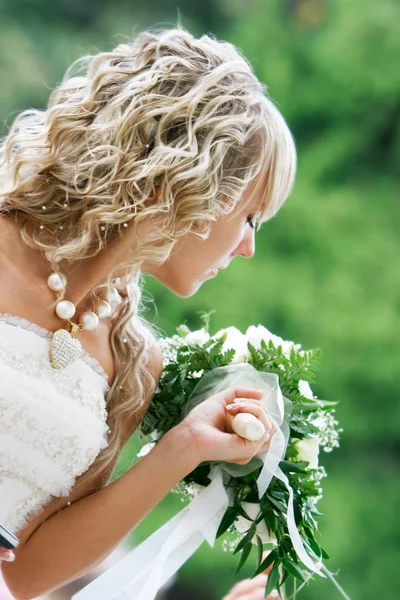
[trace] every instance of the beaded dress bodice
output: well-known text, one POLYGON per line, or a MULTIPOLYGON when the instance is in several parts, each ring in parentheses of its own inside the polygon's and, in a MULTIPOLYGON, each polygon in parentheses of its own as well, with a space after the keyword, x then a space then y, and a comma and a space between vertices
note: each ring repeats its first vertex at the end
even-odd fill
POLYGON ((86 471, 94 461, 100 450, 107 446, 108 427, 106 421, 105 395, 109 388, 106 374, 97 360, 83 351, 83 356, 64 369, 54 369, 50 364, 49 349, 52 333, 22 318, 0 313, 0 523, 15 534, 26 525, 32 517, 42 512, 44 507, 53 497, 68 496, 77 477, 86 471))

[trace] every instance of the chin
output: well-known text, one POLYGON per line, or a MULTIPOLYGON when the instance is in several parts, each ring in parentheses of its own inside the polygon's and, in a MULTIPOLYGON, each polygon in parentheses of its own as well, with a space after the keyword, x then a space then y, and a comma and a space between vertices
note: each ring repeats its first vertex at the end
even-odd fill
POLYGON ((184 285, 174 288, 170 288, 173 293, 178 296, 184 298, 188 298, 192 296, 198 291, 201 286, 201 282, 191 285, 184 285))
POLYGON ((183 298, 187 298, 193 296, 199 289, 204 281, 193 280, 195 281, 178 281, 176 280, 172 282, 165 282, 167 281, 162 282, 166 287, 179 297, 183 298))

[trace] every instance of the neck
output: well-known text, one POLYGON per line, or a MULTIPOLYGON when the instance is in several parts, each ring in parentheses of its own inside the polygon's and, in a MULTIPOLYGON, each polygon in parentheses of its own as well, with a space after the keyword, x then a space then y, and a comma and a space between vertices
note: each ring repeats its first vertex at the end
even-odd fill
POLYGON ((75 261, 71 264, 62 265, 59 270, 66 275, 67 281, 67 285, 65 299, 69 300, 74 303, 78 311, 78 306, 82 305, 84 311, 91 305, 92 291, 96 286, 106 283, 110 274, 113 273, 113 278, 122 277, 126 274, 127 270, 123 265, 131 255, 132 247, 132 241, 128 228, 125 232, 121 233, 120 237, 112 242, 95 257, 88 258, 75 261))
MULTIPOLYGON (((126 270, 123 265, 131 255, 132 249, 132 234, 129 227, 120 234, 118 238, 111 242, 97 256, 75 261, 71 264, 65 261, 60 262, 59 269, 67 278, 67 283, 65 299, 73 302, 79 314, 85 310, 91 309, 92 291, 95 287, 106 282, 111 272, 115 278, 125 276, 126 270)), ((47 278, 52 271, 51 264, 47 261, 42 252, 31 248, 22 242, 18 224, 5 217, 0 217, 0 230, 1 252, 11 266, 21 273, 24 281, 31 286, 48 291, 47 278)))

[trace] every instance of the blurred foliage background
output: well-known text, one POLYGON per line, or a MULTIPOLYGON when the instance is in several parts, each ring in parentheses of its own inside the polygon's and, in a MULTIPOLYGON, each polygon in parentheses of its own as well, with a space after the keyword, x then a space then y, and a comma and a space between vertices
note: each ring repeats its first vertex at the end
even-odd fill
MULTIPOLYGON (((338 416, 344 429, 340 450, 323 457, 330 478, 325 480, 321 527, 331 570, 340 569, 339 580, 353 600, 397 600, 400 596, 400 538, 399 533, 400 483, 398 461, 400 442, 400 406, 398 394, 400 313, 399 224, 400 124, 400 2, 394 0, 265 0, 146 0, 0 0, 0 126, 3 134, 20 109, 45 106, 50 90, 59 82, 67 66, 80 55, 100 49, 108 49, 148 26, 174 27, 179 21, 194 34, 210 33, 235 44, 249 60, 287 120, 295 136, 299 157, 298 175, 294 193, 274 219, 264 225, 257 235, 257 254, 251 261, 237 258, 228 271, 207 282, 192 299, 179 299, 149 278, 145 289, 154 297, 158 312, 157 323, 169 336, 182 321, 195 328, 200 325, 198 311, 217 309, 211 323, 214 329, 234 325, 241 328, 260 323, 285 338, 301 342, 304 347, 322 346, 324 357, 315 389, 318 397, 339 400, 338 416)), ((171 598, 220 599, 231 586, 235 559, 222 552, 218 543, 214 550, 204 545, 179 573, 178 581, 192 591, 171 593, 171 598)), ((183 506, 171 494, 132 533, 131 540, 137 544, 183 506)), ((340 596, 327 581, 317 581, 300 594, 308 600, 333 600, 340 596)), ((129 467, 140 443, 134 436, 119 461, 116 474, 129 467)), ((156 318, 150 306, 149 319, 156 318)))

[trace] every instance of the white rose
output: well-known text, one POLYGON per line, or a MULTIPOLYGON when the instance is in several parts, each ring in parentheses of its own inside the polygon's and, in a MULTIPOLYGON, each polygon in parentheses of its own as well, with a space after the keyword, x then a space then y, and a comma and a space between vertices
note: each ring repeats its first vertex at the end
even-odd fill
POLYGON ((142 457, 148 454, 155 445, 155 442, 150 442, 142 447, 140 451, 137 455, 138 457, 142 457))
POLYGON ((296 458, 300 461, 307 461, 309 464, 309 468, 314 469, 318 469, 319 444, 319 440, 316 436, 302 440, 298 440, 294 445, 298 453, 296 458))
POLYGON ((263 340, 267 343, 271 340, 274 344, 276 346, 282 345, 285 341, 281 338, 271 333, 268 329, 261 325, 256 326, 250 326, 246 332, 246 336, 252 345, 257 349, 261 348, 261 341, 263 340))
POLYGON ((210 338, 210 336, 208 332, 207 333, 204 329, 200 329, 189 333, 185 336, 185 342, 189 344, 197 344, 201 346, 202 345, 207 342, 210 338))
POLYGON ((257 349, 261 349, 261 341, 263 340, 267 343, 271 340, 276 348, 282 345, 282 350, 285 356, 289 356, 292 347, 298 350, 302 347, 300 344, 295 344, 291 341, 287 341, 280 337, 271 333, 268 329, 261 325, 256 326, 250 326, 246 332, 246 336, 249 342, 257 349))
MULTIPOLYGON (((252 540, 253 544, 257 544, 256 535, 259 535, 263 544, 271 543, 272 544, 277 544, 276 536, 272 533, 270 534, 264 521, 264 519, 257 524, 255 534, 252 540)), ((260 515, 260 504, 254 503, 242 502, 241 505, 247 514, 254 520, 260 515)), ((239 515, 234 523, 237 530, 241 533, 247 533, 253 522, 239 515)))
POLYGON ((309 383, 303 380, 299 380, 299 390, 302 395, 306 398, 310 399, 314 399, 313 393, 309 384, 309 383))
POLYGON ((229 349, 235 349, 235 355, 231 363, 241 363, 246 362, 250 355, 247 346, 247 340, 246 336, 239 331, 236 327, 232 326, 221 330, 217 332, 214 337, 215 339, 219 339, 222 335, 226 335, 226 339, 222 347, 223 353, 229 349))

